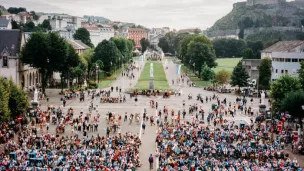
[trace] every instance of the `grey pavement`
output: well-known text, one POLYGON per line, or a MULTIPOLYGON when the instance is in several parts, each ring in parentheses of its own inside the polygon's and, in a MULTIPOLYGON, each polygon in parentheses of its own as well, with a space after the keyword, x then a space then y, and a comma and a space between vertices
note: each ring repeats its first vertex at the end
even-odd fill
MULTIPOLYGON (((138 96, 138 102, 136 106, 133 98, 126 94, 126 103, 100 103, 98 99, 93 100, 97 110, 94 110, 91 114, 96 117, 99 112, 100 116, 98 132, 88 132, 88 136, 97 135, 105 136, 107 126, 105 114, 110 111, 114 112, 123 116, 125 112, 129 113, 143 113, 144 108, 147 108, 147 116, 155 116, 155 109, 150 108, 149 104, 150 100, 154 100, 158 102, 158 110, 163 109, 164 106, 168 106, 169 110, 174 109, 176 114, 178 110, 183 110, 182 100, 185 100, 187 113, 185 121, 190 120, 194 117, 188 114, 188 106, 190 105, 197 104, 202 107, 206 111, 210 111, 212 103, 216 103, 216 101, 206 103, 202 103, 196 100, 196 95, 199 93, 205 96, 212 96, 215 92, 206 91, 201 88, 189 87, 185 85, 181 86, 175 85, 171 85, 171 80, 176 78, 176 64, 169 62, 167 64, 168 68, 165 72, 170 85, 175 89, 181 88, 184 93, 180 96, 174 96, 174 95, 167 99, 158 96, 154 97, 138 96), (193 96, 193 100, 188 100, 188 95, 190 92, 193 96)), ((122 121, 118 132, 124 133, 129 131, 140 134, 141 132, 141 138, 142 144, 140 148, 140 158, 143 164, 142 167, 138 168, 138 171, 145 171, 149 170, 149 165, 148 158, 150 154, 155 154, 156 146, 155 141, 157 126, 152 126, 148 123, 146 123, 146 129, 144 133, 141 129, 141 124, 125 122, 122 121)), ((90 101, 80 102, 77 98, 73 100, 68 100, 65 109, 72 107, 75 111, 75 117, 77 117, 81 110, 87 114, 90 101)), ((126 90, 135 86, 142 70, 144 64, 143 64, 140 71, 136 72, 134 81, 127 78, 120 77, 113 83, 113 87, 122 85, 123 81, 127 82, 131 82, 131 84, 124 84, 126 90)), ((61 105, 60 98, 61 97, 56 90, 48 90, 47 96, 49 94, 50 100, 48 104, 44 100, 41 107, 45 108, 49 104, 56 106, 61 105)), ((239 112, 234 118, 230 117, 224 117, 230 122, 234 120, 237 124, 241 122, 250 122, 250 117, 247 116, 239 112)), ((236 95, 224 94, 218 94, 221 99, 226 98, 228 103, 230 100, 233 104, 236 98, 236 95)), ((258 109, 259 99, 255 98, 252 106, 254 109, 258 109)), ((66 126, 66 131, 63 135, 71 135, 71 131, 70 126, 66 126)), ((55 126, 50 125, 50 132, 55 133, 55 126)), ((118 92, 114 92, 112 96, 118 96, 118 92)), ((83 133, 78 133, 81 138, 83 133)), ((207 117, 207 114, 205 114, 205 121, 207 117)), ((157 170, 155 166, 153 170, 157 170)), ((109 87, 104 89, 109 90, 109 87)), ((169 115, 169 120, 171 120, 169 115)))

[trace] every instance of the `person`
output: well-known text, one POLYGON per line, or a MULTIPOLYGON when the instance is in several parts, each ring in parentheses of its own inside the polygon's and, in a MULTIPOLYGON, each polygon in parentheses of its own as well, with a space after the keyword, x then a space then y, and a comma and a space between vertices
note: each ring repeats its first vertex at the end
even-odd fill
POLYGON ((64 98, 63 102, 63 106, 64 108, 66 104, 66 100, 64 98))
POLYGON ((150 156, 148 160, 149 161, 150 169, 151 171, 153 168, 153 164, 154 160, 152 154, 150 154, 150 156))
POLYGON ((144 131, 142 131, 144 135, 145 131, 146 125, 145 123, 142 124, 142 129, 144 131))

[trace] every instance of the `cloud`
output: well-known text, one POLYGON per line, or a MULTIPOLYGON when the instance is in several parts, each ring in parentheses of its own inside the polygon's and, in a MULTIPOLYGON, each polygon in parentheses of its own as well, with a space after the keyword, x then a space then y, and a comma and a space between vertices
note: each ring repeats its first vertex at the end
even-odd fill
POLYGON ((13 6, 20 6, 25 7, 29 10, 33 10, 43 12, 47 12, 66 13, 79 16, 85 15, 96 15, 105 17, 117 21, 123 21, 132 22, 149 27, 161 27, 168 26, 176 29, 197 27, 205 29, 206 28, 212 26, 215 21, 231 11, 233 3, 238 2, 243 0, 174 0, 134 0, 130 1, 124 0, 85 0, 87 1, 79 0, 38 0, 40 1, 32 0, 2 0, 1 4, 6 7, 13 6))

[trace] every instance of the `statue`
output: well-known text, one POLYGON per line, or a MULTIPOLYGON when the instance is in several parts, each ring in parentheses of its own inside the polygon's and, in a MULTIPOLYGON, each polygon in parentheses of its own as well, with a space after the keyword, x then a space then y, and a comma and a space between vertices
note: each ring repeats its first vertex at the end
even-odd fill
POLYGON ((34 94, 34 102, 38 102, 38 92, 36 87, 34 94))
POLYGON ((84 80, 84 85, 85 89, 87 86, 87 82, 88 81, 84 80))
POLYGON ((151 63, 150 66, 150 77, 154 78, 152 77, 154 77, 153 74, 153 63, 151 63))
POLYGON ((264 91, 261 91, 261 95, 260 93, 261 97, 261 104, 264 104, 265 100, 265 95, 264 91))

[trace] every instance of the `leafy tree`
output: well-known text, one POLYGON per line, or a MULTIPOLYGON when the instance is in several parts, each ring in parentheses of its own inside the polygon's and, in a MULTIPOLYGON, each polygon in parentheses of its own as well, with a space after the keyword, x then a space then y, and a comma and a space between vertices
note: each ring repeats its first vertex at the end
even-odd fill
POLYGON ((215 54, 213 49, 206 44, 204 43, 193 40, 188 44, 187 55, 188 56, 189 56, 192 62, 192 65, 198 66, 196 68, 195 66, 195 71, 199 71, 199 77, 201 73, 201 68, 204 63, 205 63, 211 68, 216 66, 217 65, 215 61, 215 54))
POLYGON ((119 29, 117 25, 113 25, 113 27, 116 31, 117 30, 119 29))
POLYGON ((187 56, 187 52, 188 44, 194 39, 195 35, 186 35, 181 41, 179 47, 179 54, 184 64, 187 64, 185 65, 189 64, 190 60, 190 58, 191 57, 187 56))
POLYGON ((26 12, 26 8, 20 7, 18 8, 14 7, 10 7, 9 9, 8 7, 8 12, 12 14, 17 14, 21 12, 26 12))
POLYGON ((223 85, 228 83, 230 79, 231 73, 229 71, 225 70, 220 70, 222 71, 217 72, 215 76, 215 80, 218 84, 223 85))
POLYGON ((215 77, 215 72, 209 67, 208 66, 206 63, 204 63, 201 70, 201 80, 208 81, 209 81, 215 77))
MULTIPOLYGON (((122 55, 123 55, 123 59, 121 60, 126 60, 128 57, 130 53, 127 42, 127 40, 123 38, 113 38, 113 40, 116 46, 119 50, 122 55)), ((127 61, 122 61, 125 62, 127 61)))
POLYGON ((8 104, 9 94, 10 96, 8 89, 9 91, 9 85, 8 81, 4 77, 0 77, 0 121, 8 121, 10 118, 10 109, 8 104))
POLYGON ((271 84, 271 96, 273 103, 272 101, 273 106, 272 104, 274 110, 277 111, 280 109, 280 105, 282 104, 282 100, 285 98, 285 94, 291 92, 297 91, 301 89, 301 84, 298 78, 296 77, 294 77, 288 74, 285 74, 271 84))
POLYGON ((239 39, 244 39, 244 29, 240 29, 240 31, 238 35, 239 39))
POLYGON ((13 29, 20 29, 20 25, 14 20, 11 20, 12 28, 13 29))
POLYGON ((49 60, 50 57, 47 52, 48 47, 48 43, 47 42, 48 36, 45 34, 41 32, 36 32, 38 33, 33 33, 24 46, 23 46, 21 54, 21 59, 23 63, 31 65, 33 67, 37 68, 41 74, 42 90, 44 94, 45 90, 45 89, 47 82, 48 77, 53 70, 51 64, 49 60))
POLYGON ((253 53, 252 49, 248 48, 247 48, 244 53, 243 58, 244 59, 254 59, 253 53))
POLYGON ((27 23, 26 22, 25 27, 26 27, 31 30, 35 28, 35 24, 31 21, 27 23))
POLYGON ((30 13, 31 13, 34 20, 38 20, 39 18, 39 17, 36 13, 35 11, 31 11, 30 13))
POLYGON ((252 49, 254 59, 259 59, 261 58, 260 51, 263 50, 264 46, 262 41, 247 41, 247 47, 251 49, 252 49))
POLYGON ((286 111, 292 116, 299 119, 300 121, 304 118, 302 106, 303 106, 304 98, 304 93, 302 90, 298 90, 298 91, 286 93, 285 96, 282 101, 279 109, 280 109, 281 112, 286 112, 286 111))
POLYGON ((298 69, 299 79, 301 83, 303 91, 304 89, 304 61, 301 61, 300 65, 300 69, 299 70, 298 69))
POLYGON ((0 16, 2 16, 2 10, 0 10, 0 16))
POLYGON ((52 28, 50 24, 50 21, 48 20, 44 20, 41 25, 41 27, 48 30, 52 30, 52 28))
POLYGON ((163 37, 159 39, 159 41, 158 45, 162 50, 164 53, 168 53, 169 51, 170 50, 168 41, 166 37, 163 37))
POLYGON ((85 28, 78 28, 73 36, 74 39, 76 40, 80 40, 84 43, 90 47, 93 47, 94 46, 91 41, 90 36, 90 35, 89 31, 85 28))
POLYGON ((16 118, 21 115, 24 114, 25 114, 27 107, 28 109, 29 104, 27 94, 21 89, 10 79, 9 81, 10 89, 10 97, 9 95, 8 103, 10 111, 10 115, 12 118, 16 118))
POLYGON ((143 54, 149 46, 150 44, 151 43, 147 40, 149 39, 142 38, 140 41, 140 43, 142 48, 141 52, 142 51, 143 54))
POLYGON ((248 85, 248 80, 249 76, 244 67, 243 66, 241 61, 239 61, 239 62, 235 68, 234 69, 232 73, 231 80, 231 85, 233 86, 244 87, 248 85))
POLYGON ((87 68, 87 74, 88 78, 87 79, 90 77, 92 69, 93 62, 93 58, 95 54, 94 49, 89 49, 85 51, 80 57, 81 60, 85 68, 86 70, 87 68))
POLYGON ((99 43, 95 49, 95 54, 93 58, 93 62, 97 62, 95 61, 100 60, 102 61, 104 66, 103 70, 107 72, 111 72, 112 71, 114 66, 116 66, 118 62, 118 58, 121 56, 120 52, 113 41, 104 40, 100 43, 99 43))
POLYGON ((270 85, 271 78, 271 74, 272 62, 270 58, 266 58, 262 59, 260 64, 259 67, 259 85, 260 89, 269 89, 270 85))
POLYGON ((239 57, 243 56, 244 52, 246 48, 246 43, 244 40, 240 39, 239 40, 230 38, 219 38, 221 39, 216 39, 212 41, 213 46, 215 50, 217 57, 239 57))

